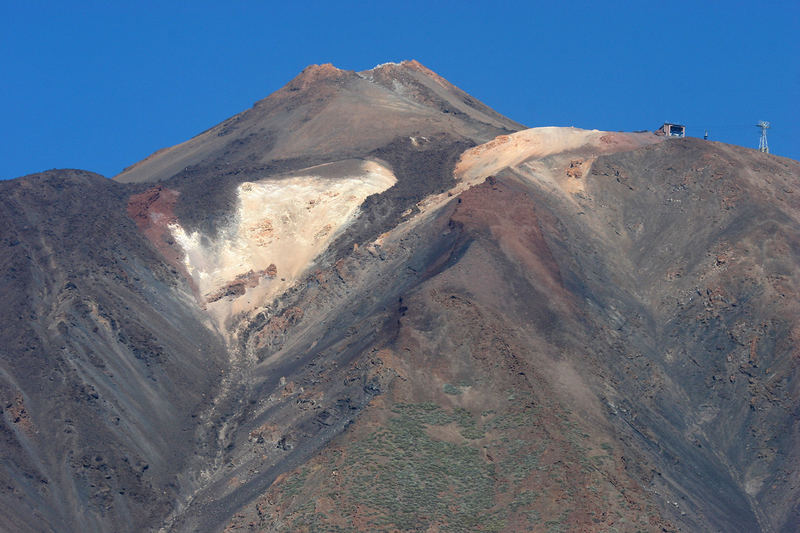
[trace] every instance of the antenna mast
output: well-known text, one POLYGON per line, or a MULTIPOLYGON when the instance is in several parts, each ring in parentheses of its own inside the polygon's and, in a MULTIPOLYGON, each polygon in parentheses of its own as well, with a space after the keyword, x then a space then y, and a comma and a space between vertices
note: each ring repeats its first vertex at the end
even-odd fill
POLYGON ((761 135, 759 143, 759 152, 769 153, 769 150, 767 140, 767 131, 770 127, 770 123, 766 121, 761 121, 755 125, 761 129, 761 135))

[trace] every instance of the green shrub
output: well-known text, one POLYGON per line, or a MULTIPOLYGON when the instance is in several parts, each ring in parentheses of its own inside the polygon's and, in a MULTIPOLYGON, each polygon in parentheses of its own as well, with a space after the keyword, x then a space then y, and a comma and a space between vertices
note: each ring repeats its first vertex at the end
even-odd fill
POLYGON ((444 384, 443 389, 444 393, 450 395, 458 395, 462 394, 462 392, 460 388, 449 383, 445 383, 447 384, 444 384))

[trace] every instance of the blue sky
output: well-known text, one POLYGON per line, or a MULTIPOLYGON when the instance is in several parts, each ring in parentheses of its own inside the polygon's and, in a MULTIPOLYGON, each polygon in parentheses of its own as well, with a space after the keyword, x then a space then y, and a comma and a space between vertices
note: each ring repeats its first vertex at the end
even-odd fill
POLYGON ((282 86, 308 64, 331 62, 340 68, 363 70, 383 62, 414 58, 505 115, 532 127, 558 125, 614 130, 654 129, 666 120, 687 124, 689 136, 701 136, 707 128, 712 139, 756 148, 758 140, 757 120, 770 120, 769 142, 772 153, 800 160, 800 2, 536 2, 480 2, 450 1, 402 2, 112 1, 104 2, 8 0, 0 8, 0 113, 3 125, 0 146, 0 177, 8 178, 52 168, 84 168, 110 177, 159 148, 179 143, 246 108, 282 86))

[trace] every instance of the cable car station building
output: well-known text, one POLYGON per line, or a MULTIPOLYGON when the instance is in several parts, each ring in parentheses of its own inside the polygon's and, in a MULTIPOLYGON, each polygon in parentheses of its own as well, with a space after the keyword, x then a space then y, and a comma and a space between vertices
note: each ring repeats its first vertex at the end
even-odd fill
POLYGON ((656 135, 671 137, 678 137, 680 138, 685 137, 685 129, 686 129, 684 125, 669 123, 664 123, 660 128, 655 131, 656 135))

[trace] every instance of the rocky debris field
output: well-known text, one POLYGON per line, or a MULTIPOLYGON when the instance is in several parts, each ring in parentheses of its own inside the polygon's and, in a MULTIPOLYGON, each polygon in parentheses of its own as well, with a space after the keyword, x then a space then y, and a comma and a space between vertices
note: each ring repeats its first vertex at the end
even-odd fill
POLYGON ((111 180, 81 170, 53 170, 0 183, 0 420, 0 531, 795 531, 800 519, 800 394, 798 342, 800 327, 800 163, 747 149, 697 139, 559 128, 526 128, 496 113, 415 61, 350 72, 327 65, 309 67, 278 92, 185 143, 155 153, 111 180))

